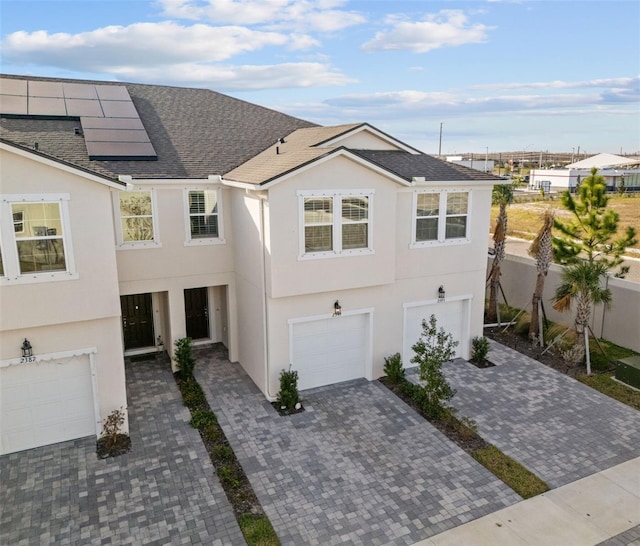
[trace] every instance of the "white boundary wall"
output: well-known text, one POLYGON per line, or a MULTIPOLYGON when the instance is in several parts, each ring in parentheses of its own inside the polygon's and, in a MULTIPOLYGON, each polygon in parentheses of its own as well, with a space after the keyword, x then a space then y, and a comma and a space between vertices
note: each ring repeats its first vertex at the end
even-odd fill
MULTIPOLYGON (((596 306, 591 318, 591 328, 596 336, 610 341, 618 345, 640 352, 640 283, 610 277, 605 281, 612 293, 612 306, 606 311, 601 304, 596 306)), ((501 268, 501 285, 508 303, 514 307, 530 311, 537 273, 535 262, 532 258, 507 254, 501 268)), ((556 287, 560 283, 562 267, 553 263, 546 278, 543 299, 545 312, 549 320, 569 326, 573 325, 573 313, 559 313, 552 308, 552 300, 556 287)), ((492 258, 488 259, 488 271, 491 266, 492 258)), ((500 302, 504 301, 500 294, 500 302)))

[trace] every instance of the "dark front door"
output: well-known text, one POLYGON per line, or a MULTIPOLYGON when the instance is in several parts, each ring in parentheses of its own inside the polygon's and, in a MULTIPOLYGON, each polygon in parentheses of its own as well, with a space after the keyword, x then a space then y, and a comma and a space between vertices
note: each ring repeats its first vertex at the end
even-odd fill
POLYGON ((125 350, 153 346, 155 345, 153 322, 152 296, 150 294, 140 294, 121 296, 121 304, 124 338, 125 350))
POLYGON ((193 339, 210 338, 208 311, 208 299, 207 288, 197 288, 193 289, 184 289, 185 299, 186 327, 187 336, 193 339))

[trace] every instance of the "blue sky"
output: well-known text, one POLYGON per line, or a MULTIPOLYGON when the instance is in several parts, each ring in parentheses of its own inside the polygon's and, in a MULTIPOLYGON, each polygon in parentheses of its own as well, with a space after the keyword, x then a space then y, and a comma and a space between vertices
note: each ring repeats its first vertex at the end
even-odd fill
POLYGON ((208 88, 325 125, 365 121, 428 153, 437 153, 442 122, 442 154, 454 155, 465 152, 542 151, 633 153, 640 152, 640 2, 623 0, 577 1, 478 0, 470 2, 445 1, 241 0, 70 0, 1 0, 1 72, 9 74, 79 78, 208 88))

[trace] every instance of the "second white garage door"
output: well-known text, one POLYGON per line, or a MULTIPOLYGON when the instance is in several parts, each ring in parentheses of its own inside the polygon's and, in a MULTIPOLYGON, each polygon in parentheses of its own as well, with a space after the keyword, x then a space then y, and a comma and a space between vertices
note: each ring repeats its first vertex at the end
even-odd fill
POLYGON ((0 369, 0 428, 2 436, 1 453, 9 453, 92 435, 96 435, 96 426, 93 389, 90 363, 88 355, 80 355, 75 357, 11 366, 0 369))
POLYGON ((368 313, 292 323, 292 369, 297 370, 299 379, 298 383, 299 389, 307 389, 362 377, 365 377, 368 349, 368 313))
POLYGON ((456 357, 465 357, 461 343, 465 341, 468 321, 468 300, 456 300, 423 305, 405 305, 404 343, 403 362, 406 367, 416 366, 409 361, 415 354, 411 348, 419 338, 422 332, 422 319, 428 320, 432 314, 436 317, 438 332, 442 326, 447 333, 452 334, 454 340, 460 343, 456 349, 456 357))

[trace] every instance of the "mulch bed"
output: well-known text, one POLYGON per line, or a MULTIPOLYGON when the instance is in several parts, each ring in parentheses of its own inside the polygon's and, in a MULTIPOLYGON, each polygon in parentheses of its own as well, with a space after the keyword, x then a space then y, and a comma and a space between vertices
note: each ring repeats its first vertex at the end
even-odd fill
POLYGON ((277 402, 271 402, 272 407, 277 411, 280 416, 288 416, 304 412, 305 410, 303 405, 298 409, 293 409, 281 408, 277 402))
POLYGON ((99 459, 104 459, 121 455, 128 453, 131 448, 131 442, 130 437, 126 434, 117 434, 115 441, 110 442, 104 437, 98 439, 96 446, 97 455, 99 459))
POLYGON ((567 364, 567 363, 558 352, 552 348, 545 352, 545 348, 532 344, 530 340, 514 331, 513 327, 508 327, 505 332, 505 326, 498 327, 484 328, 484 336, 513 349, 558 371, 574 378, 580 375, 586 374, 586 368, 584 364, 573 366, 567 364))

